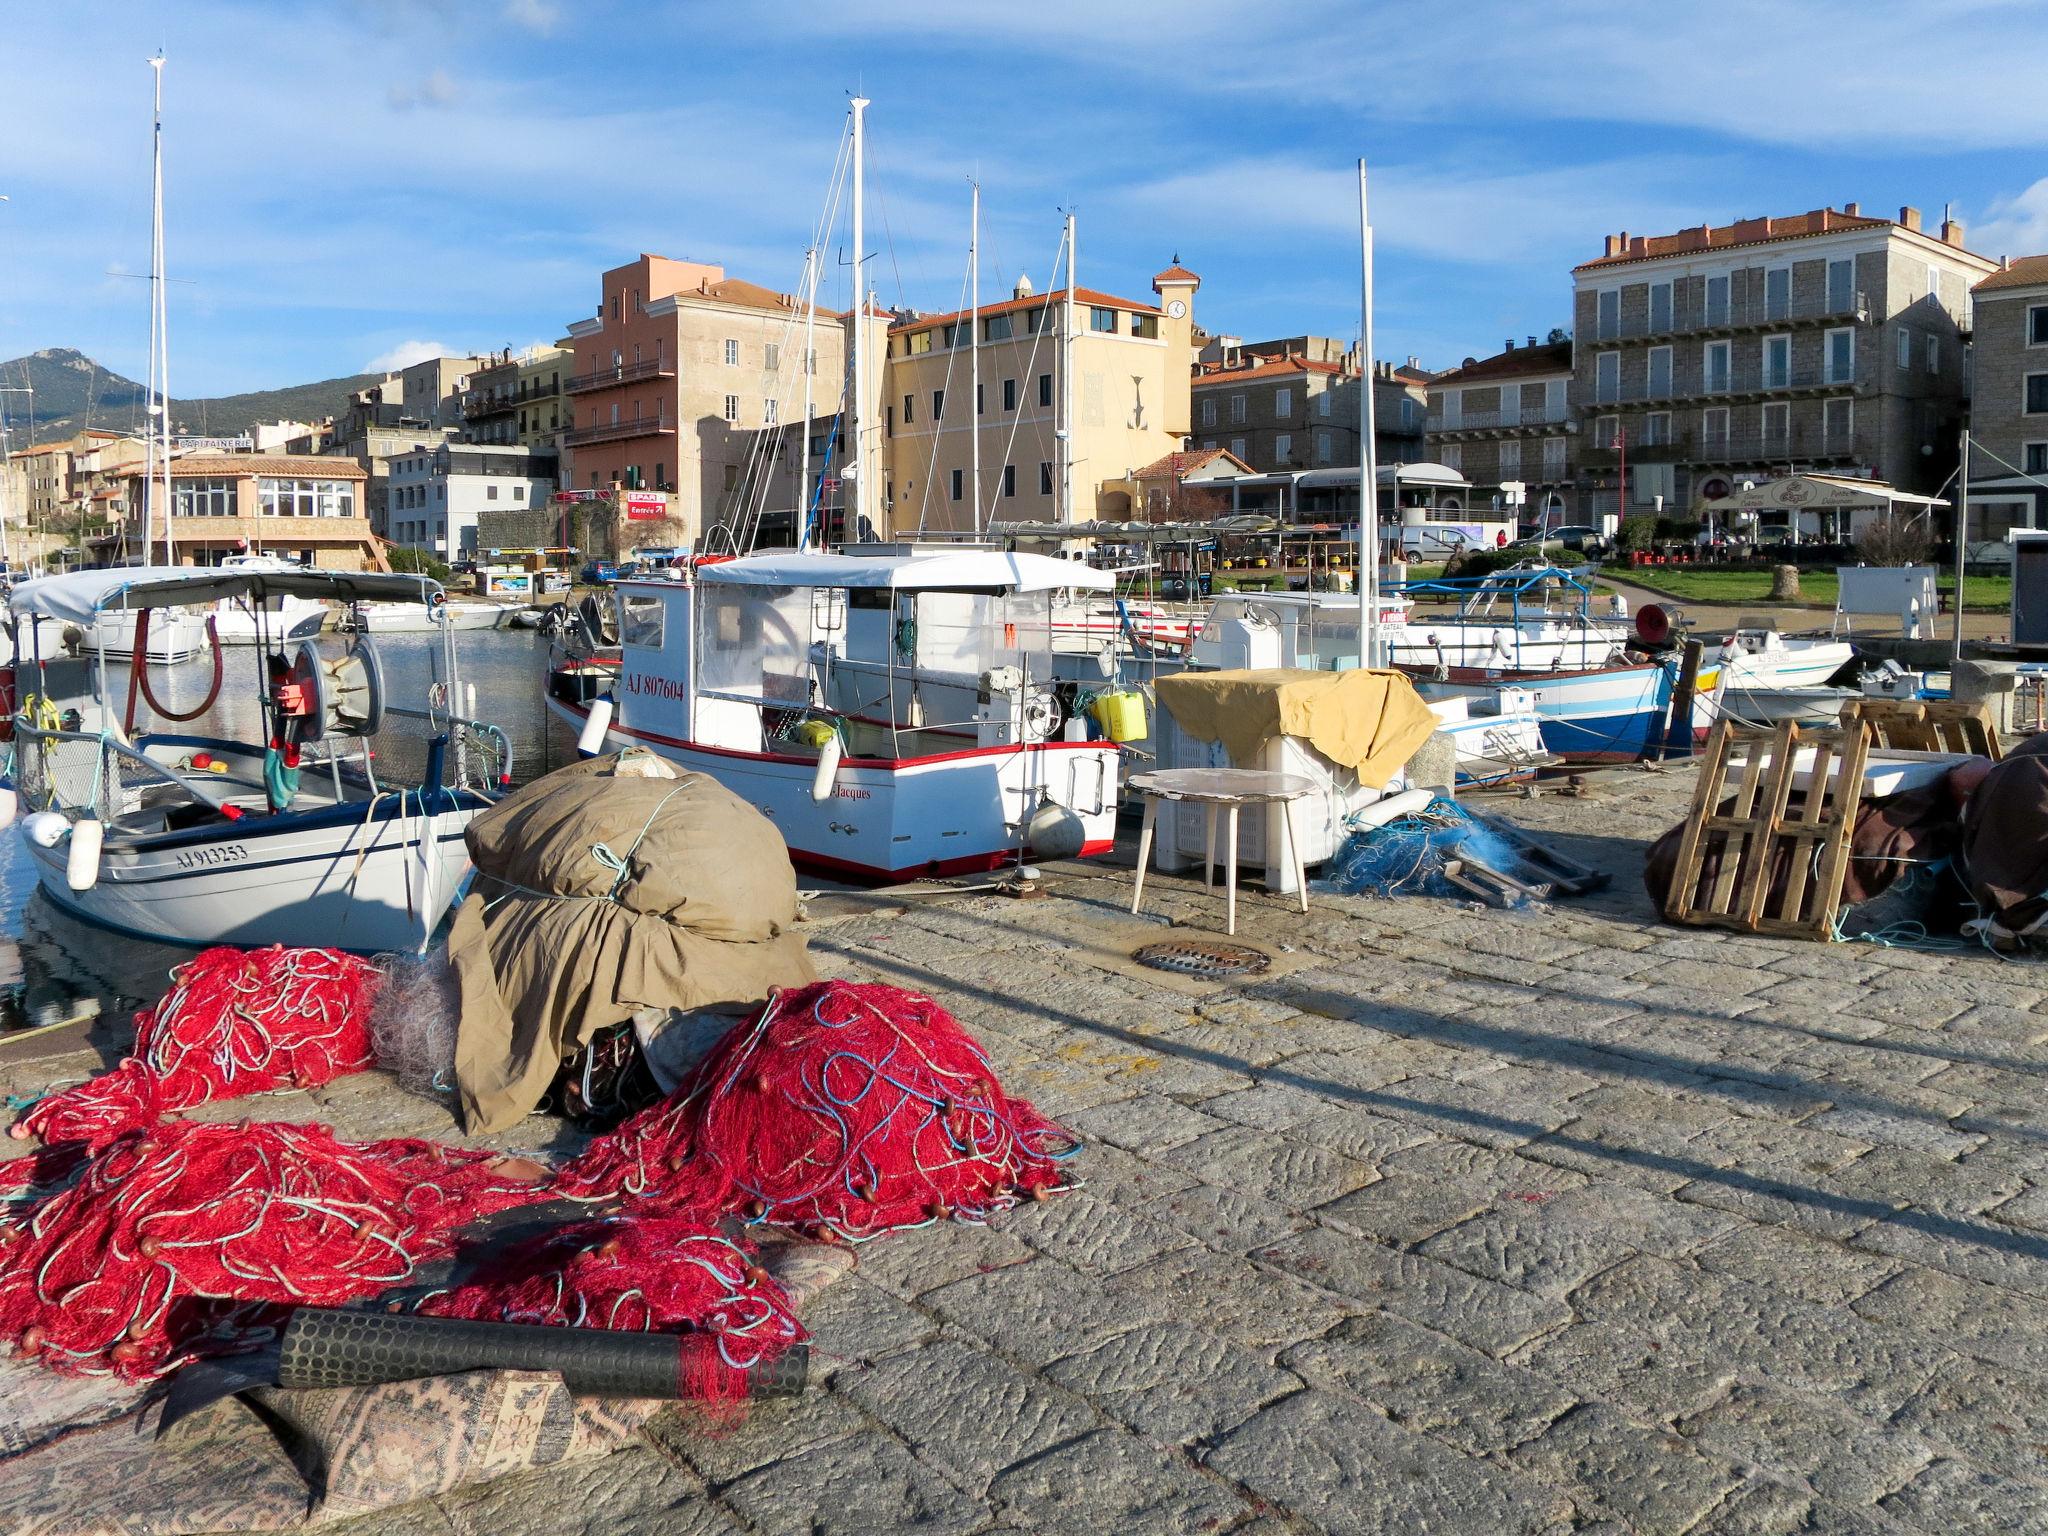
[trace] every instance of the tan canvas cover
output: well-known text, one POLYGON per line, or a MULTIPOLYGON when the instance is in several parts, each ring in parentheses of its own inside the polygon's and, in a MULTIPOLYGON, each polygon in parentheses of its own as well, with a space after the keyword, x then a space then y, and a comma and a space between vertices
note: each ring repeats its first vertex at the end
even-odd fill
POLYGON ((1332 761, 1353 769, 1366 787, 1384 788, 1440 724, 1405 676, 1397 671, 1358 669, 1331 672, 1280 668, 1176 674, 1158 679, 1157 699, 1187 734, 1199 740, 1223 742, 1233 766, 1255 768, 1265 742, 1283 735, 1304 739, 1332 761))
POLYGON ((561 1062, 603 1028, 627 1022, 639 1008, 750 1008, 775 989, 816 979, 796 924, 798 888, 783 840, 769 819, 714 780, 677 769, 674 777, 619 776, 617 754, 568 766, 524 787, 470 823, 466 837, 479 879, 454 919, 449 954, 462 1000, 455 1073, 466 1125, 471 1132, 503 1129, 535 1108, 561 1062))

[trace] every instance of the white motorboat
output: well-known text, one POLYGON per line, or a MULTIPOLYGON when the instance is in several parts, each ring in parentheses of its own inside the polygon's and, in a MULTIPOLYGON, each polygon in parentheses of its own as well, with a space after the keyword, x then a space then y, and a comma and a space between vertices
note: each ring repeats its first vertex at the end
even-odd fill
MULTIPOLYGON (((371 634, 432 633, 447 630, 473 630, 498 628, 507 624, 514 609, 497 603, 482 601, 443 600, 425 605, 400 601, 365 603, 357 607, 351 621, 357 629, 371 634)), ((419 577, 401 578, 419 584, 419 577)))
POLYGON ((1483 787, 1520 782, 1564 761, 1544 744, 1541 720, 1529 690, 1506 686, 1486 693, 1461 693, 1427 699, 1430 710, 1439 718, 1439 729, 1449 736, 1456 752, 1457 780, 1461 787, 1483 787))
MULTIPOLYGON (((258 600, 245 595, 217 599, 208 613, 214 637, 223 645, 262 645, 274 650, 321 633, 331 612, 324 603, 281 591, 258 600)), ((226 570, 298 571, 304 568, 298 561, 265 554, 230 555, 220 566, 226 570)))
POLYGON ((547 706, 579 732, 586 751, 638 743, 725 784, 774 819, 798 864, 857 879, 892 880, 990 870, 1032 851, 1044 857, 1097 855, 1113 845, 1120 751, 1071 717, 1076 685, 1055 678, 1051 610, 1075 590, 1104 590, 1114 578, 1071 561, 978 549, 921 552, 893 546, 848 554, 766 554, 701 565, 681 579, 631 580, 617 585, 619 660, 608 692, 592 693, 604 665, 585 652, 551 665, 547 706))
MULTIPOLYGON (((174 730, 212 710, 225 675, 217 648, 212 687, 197 708, 173 713, 155 697, 146 665, 131 657, 125 681, 98 655, 88 687, 65 692, 58 677, 81 666, 18 653, 9 681, 22 697, 12 721, 11 783, 26 814, 19 824, 39 881, 51 901, 83 918, 139 937, 189 944, 305 944, 377 951, 424 948, 468 872, 463 830, 510 775, 510 747, 495 727, 449 715, 445 701, 460 697, 452 638, 444 644, 435 682, 416 708, 388 700, 373 639, 361 634, 338 656, 302 639, 263 690, 261 739, 253 743, 174 730), (174 731, 147 730, 137 711, 144 705, 174 731), (407 782, 390 775, 410 755, 421 770, 407 782)), ((8 598, 19 634, 47 622, 84 625, 230 599, 261 605, 274 595, 343 603, 418 596, 417 577, 302 570, 159 567, 90 571, 27 582, 8 598)))
POLYGON ((1696 740, 1703 741, 1715 721, 1725 716, 1741 724, 1762 725, 1789 719, 1805 724, 1830 724, 1838 719, 1844 702, 1862 696, 1860 689, 1830 684, 1857 660, 1853 643, 1820 638, 1785 637, 1766 628, 1741 628, 1725 639, 1703 671, 1693 720, 1696 740))

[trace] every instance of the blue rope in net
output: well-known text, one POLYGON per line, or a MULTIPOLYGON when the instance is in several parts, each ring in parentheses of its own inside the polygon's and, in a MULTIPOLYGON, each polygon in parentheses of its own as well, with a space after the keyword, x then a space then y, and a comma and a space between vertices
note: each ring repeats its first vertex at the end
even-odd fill
POLYGON ((1514 858, 1514 849, 1452 801, 1438 796, 1419 810, 1377 826, 1355 827, 1329 864, 1322 885, 1341 894, 1390 896, 1409 894, 1461 897, 1465 894, 1443 877, 1444 866, 1462 856, 1474 856, 1495 867, 1506 867, 1514 858))

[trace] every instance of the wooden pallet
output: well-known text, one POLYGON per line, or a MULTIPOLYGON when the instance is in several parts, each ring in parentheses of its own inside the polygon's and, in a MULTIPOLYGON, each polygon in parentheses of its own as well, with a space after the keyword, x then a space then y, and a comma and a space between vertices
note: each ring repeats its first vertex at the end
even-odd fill
POLYGON ((1848 863, 1850 842, 1862 789, 1869 734, 1859 719, 1839 728, 1802 730, 1789 720, 1767 729, 1746 728, 1724 718, 1717 724, 1708 745, 1665 906, 1667 921, 1781 936, 1832 940, 1848 863), (1794 802, 1800 755, 1811 750, 1806 789, 1794 802), (1783 858, 1784 890, 1771 900, 1772 872, 1783 858), (1742 780, 1729 796, 1729 768, 1739 760, 1742 780), (1709 855, 1719 855, 1711 879, 1705 875, 1709 855))
POLYGON ((1873 747, 1880 749, 1964 753, 2000 760, 2002 755, 1998 734, 1987 703, 1950 700, 1867 699, 1845 702, 1841 716, 1845 725, 1853 719, 1863 721, 1869 728, 1873 747))

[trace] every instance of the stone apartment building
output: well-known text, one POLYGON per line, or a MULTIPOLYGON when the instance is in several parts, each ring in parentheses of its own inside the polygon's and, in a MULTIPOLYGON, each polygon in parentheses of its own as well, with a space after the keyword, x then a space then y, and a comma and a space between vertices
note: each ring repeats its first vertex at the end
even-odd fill
POLYGON ((993 522, 1118 520, 1133 516, 1132 473, 1182 446, 1189 424, 1193 297, 1200 278, 1176 263, 1153 277, 1156 305, 1077 286, 1070 311, 1065 288, 1036 295, 1021 281, 1010 298, 979 309, 979 398, 972 387, 970 314, 900 316, 889 329, 881 409, 885 452, 883 510, 894 534, 974 531, 993 522), (973 484, 975 438, 980 442, 980 486, 973 484))
MULTIPOLYGON (((1195 447, 1224 449, 1264 473, 1355 465, 1359 462, 1360 386, 1357 349, 1329 337, 1303 336, 1246 344, 1232 337, 1210 337, 1192 380, 1195 447)), ((1403 365, 1377 363, 1373 370, 1376 463, 1410 463, 1423 458, 1427 375, 1412 357, 1403 365)))
POLYGON ((1428 386, 1429 406, 1426 458, 1459 472, 1474 488, 1474 496, 1493 496, 1504 483, 1525 486, 1521 519, 1551 527, 1575 520, 1578 496, 1571 401, 1574 349, 1571 340, 1539 343, 1532 337, 1520 348, 1510 339, 1504 351, 1485 359, 1468 359, 1458 368, 1434 378, 1428 386))
MULTIPOLYGON (((641 530, 650 543, 693 545, 711 528, 743 512, 749 476, 773 450, 760 428, 778 428, 802 417, 804 310, 800 297, 727 276, 721 266, 647 254, 602 274, 597 310, 567 327, 575 362, 562 381, 567 405, 563 438, 576 488, 605 491, 614 486, 665 494, 667 514, 641 530)), ((837 313, 817 311, 811 343, 814 393, 826 403, 838 399, 845 340, 837 313)))
POLYGON ((489 513, 547 507, 556 486, 556 461, 552 453, 520 445, 453 442, 419 448, 391 459, 389 475, 389 537, 392 542, 414 547, 448 562, 478 559, 481 553, 480 519, 489 513))
POLYGON ((470 442, 519 446, 559 454, 564 434, 569 430, 569 403, 563 385, 574 369, 574 352, 569 337, 554 346, 533 348, 522 354, 500 353, 470 374, 462 399, 463 437, 470 442))
POLYGON ((1648 511, 1657 502, 1679 513, 1752 482, 1804 469, 1873 477, 1905 490, 1932 493, 1953 470, 1965 390, 1963 344, 1971 290, 1995 265, 1964 248, 1962 225, 1944 218, 1937 233, 1924 230, 1919 210, 1904 206, 1896 219, 1865 216, 1853 202, 1842 208, 1697 227, 1662 236, 1608 235, 1603 255, 1574 268, 1574 369, 1571 393, 1580 437, 1575 453, 1583 516, 1648 511), (1626 460, 1626 505, 1618 480, 1626 460))
POLYGON ((2048 527, 2048 254, 2011 260, 1973 288, 1970 501, 1969 541, 1974 552, 1999 557, 2005 532, 2014 527, 2048 527))

